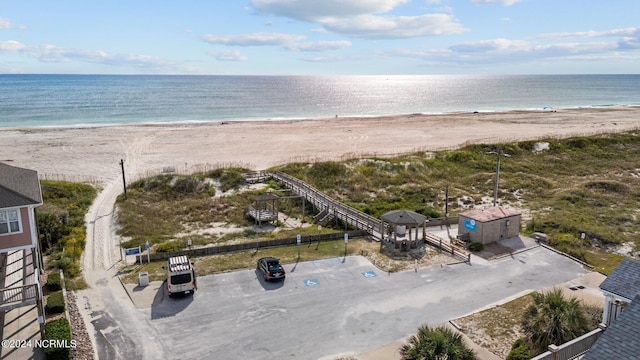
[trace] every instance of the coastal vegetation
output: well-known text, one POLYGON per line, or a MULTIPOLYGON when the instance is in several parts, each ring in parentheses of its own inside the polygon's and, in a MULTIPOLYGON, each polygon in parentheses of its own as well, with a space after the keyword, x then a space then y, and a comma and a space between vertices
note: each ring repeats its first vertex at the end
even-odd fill
POLYGON ((552 343, 558 345, 563 344, 569 333, 581 335, 596 328, 602 319, 602 307, 588 302, 580 301, 561 292, 558 287, 548 291, 530 293, 507 302, 466 316, 455 320, 456 325, 475 343, 489 350, 500 357, 514 360, 530 358, 547 350, 546 346, 552 343))
POLYGON ((86 184, 61 181, 42 180, 41 185, 43 204, 37 211, 37 225, 43 252, 47 257, 47 266, 56 269, 62 269, 66 279, 65 283, 69 289, 82 288, 86 286, 84 280, 80 275, 80 260, 86 241, 86 229, 84 217, 96 196, 97 192, 95 188, 86 184))
POLYGON ((586 313, 583 309, 583 305, 576 298, 566 299, 560 289, 556 288, 546 293, 536 292, 532 293, 533 303, 526 308, 522 318, 522 328, 526 336, 527 345, 537 354, 541 353, 547 350, 548 346, 552 344, 563 344, 582 335, 595 328, 600 321, 600 317, 593 319, 589 319, 586 313))
POLYGON ((473 350, 466 345, 460 334, 446 327, 431 327, 424 325, 419 328, 417 334, 410 337, 405 345, 402 346, 399 351, 403 360, 429 360, 433 359, 452 360, 476 360, 477 357, 473 350))
MULTIPOLYGON (((487 153, 499 149, 511 156, 502 160, 498 204, 517 208, 523 212, 523 233, 544 232, 550 236, 552 246, 592 265, 606 275, 621 261, 622 255, 612 252, 624 245, 629 253, 639 250, 640 226, 636 220, 638 201, 640 197, 640 133, 629 132, 562 139, 550 139, 492 145, 476 144, 453 150, 434 152, 418 152, 392 158, 367 157, 337 162, 292 163, 273 168, 303 180, 334 198, 378 218, 389 210, 409 209, 431 217, 443 217, 447 210, 452 217, 472 206, 491 206, 495 182, 496 157, 487 153)), ((290 237, 300 232, 315 233, 309 209, 303 215, 300 200, 279 201, 280 210, 291 217, 300 217, 302 225, 294 230, 277 223, 281 230, 263 233, 248 228, 252 223, 244 214, 245 209, 259 195, 269 191, 282 191, 274 181, 258 188, 243 186, 242 175, 248 169, 230 168, 190 176, 178 175, 163 175, 138 181, 129 187, 128 199, 118 198, 119 233, 125 240, 123 246, 138 246, 147 241, 156 245, 156 251, 170 251, 184 248, 189 238, 194 246, 227 243, 285 236, 290 237), (207 232, 214 224, 224 224, 231 229, 223 234, 207 232)), ((345 228, 340 224, 336 224, 336 230, 345 228)))

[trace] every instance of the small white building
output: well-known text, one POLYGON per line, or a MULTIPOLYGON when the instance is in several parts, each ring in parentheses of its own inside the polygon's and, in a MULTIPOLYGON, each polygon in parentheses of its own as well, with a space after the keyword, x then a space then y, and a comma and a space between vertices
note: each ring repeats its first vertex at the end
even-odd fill
POLYGON ((472 243, 478 243, 487 244, 510 238, 519 236, 521 213, 515 210, 498 206, 494 206, 481 209, 472 209, 459 214, 458 227, 458 237, 463 238, 468 237, 472 243))

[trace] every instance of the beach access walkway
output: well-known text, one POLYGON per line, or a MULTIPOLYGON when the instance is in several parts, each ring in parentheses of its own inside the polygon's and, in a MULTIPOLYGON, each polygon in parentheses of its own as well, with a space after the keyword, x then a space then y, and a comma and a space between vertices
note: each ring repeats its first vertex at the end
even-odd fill
MULTIPOLYGON (((264 182, 270 179, 274 179, 282 186, 291 190, 291 192, 304 199, 304 201, 313 205, 319 212, 315 217, 316 222, 320 224, 324 224, 333 220, 338 220, 343 222, 346 227, 350 227, 367 232, 374 241, 385 241, 385 235, 390 232, 389 226, 391 225, 383 221, 345 204, 341 203, 301 180, 282 172, 271 172, 261 171, 259 172, 245 174, 245 178, 248 183, 255 183, 264 182)), ((455 246, 448 239, 444 239, 427 232, 424 236, 424 242, 448 253, 452 256, 470 263, 470 254, 463 249, 455 246)))
POLYGON ((290 189, 295 194, 301 197, 320 211, 316 218, 319 223, 325 223, 335 219, 343 222, 346 226, 350 226, 356 229, 365 231, 377 241, 381 240, 386 228, 381 220, 340 202, 332 198, 304 182, 290 175, 280 172, 269 173, 271 178, 275 179, 279 184, 290 189))

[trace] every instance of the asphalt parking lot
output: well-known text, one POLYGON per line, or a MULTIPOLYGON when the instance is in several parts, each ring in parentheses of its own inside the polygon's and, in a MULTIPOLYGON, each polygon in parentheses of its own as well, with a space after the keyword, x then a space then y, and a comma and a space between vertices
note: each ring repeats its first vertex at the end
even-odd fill
MULTIPOLYGON (((316 359, 333 355, 364 352, 412 334, 421 324, 440 324, 532 290, 537 290, 567 281, 586 273, 579 264, 551 251, 539 247, 489 262, 474 258, 471 265, 463 263, 389 274, 375 267, 363 257, 334 258, 294 264, 285 264, 287 279, 282 282, 265 283, 254 270, 238 271, 198 278, 198 290, 195 295, 181 298, 168 298, 161 283, 155 281, 145 288, 128 286, 128 292, 138 308, 137 321, 133 330, 146 332, 144 338, 154 339, 152 344, 134 336, 121 346, 136 346, 136 354, 146 359, 165 358, 197 359, 214 357, 228 359, 270 359, 275 358, 316 359)), ((127 334, 127 319, 116 320, 127 334)), ((109 345, 118 347, 117 340, 109 345)))

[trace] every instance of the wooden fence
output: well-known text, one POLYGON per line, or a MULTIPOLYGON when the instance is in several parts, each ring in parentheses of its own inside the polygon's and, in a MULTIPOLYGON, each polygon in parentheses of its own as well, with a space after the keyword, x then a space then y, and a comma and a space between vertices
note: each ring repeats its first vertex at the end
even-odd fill
MULTIPOLYGON (((223 254, 237 252, 263 249, 268 248, 297 245, 297 237, 293 238, 288 238, 269 240, 262 240, 238 244, 224 245, 205 247, 185 250, 174 252, 162 252, 149 254, 150 261, 154 261, 165 260, 172 256, 183 255, 187 255, 191 257, 196 256, 202 256, 223 254)), ((331 241, 344 238, 344 233, 334 233, 302 236, 301 242, 305 244, 316 242, 331 241)), ((357 230, 355 231, 346 231, 350 238, 356 238, 369 235, 366 232, 357 230)), ((146 261, 147 255, 136 255, 146 261)))
POLYGON ((470 254, 463 248, 452 245, 451 243, 443 242, 441 238, 430 233, 425 233, 425 242, 430 245, 445 252, 453 257, 457 258, 466 262, 470 263, 470 254))

